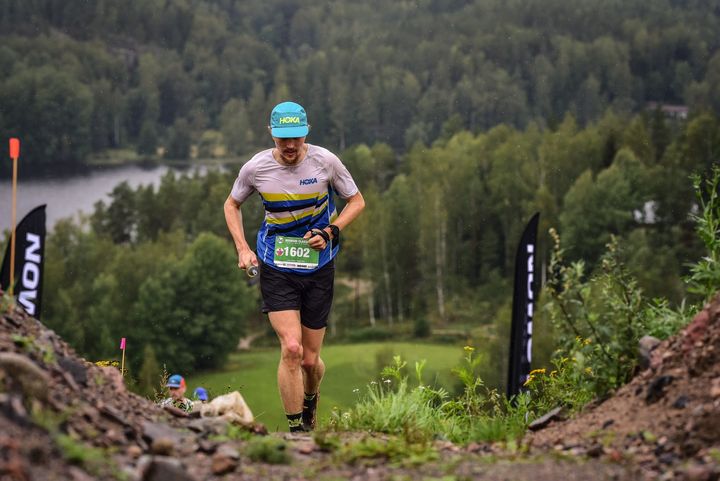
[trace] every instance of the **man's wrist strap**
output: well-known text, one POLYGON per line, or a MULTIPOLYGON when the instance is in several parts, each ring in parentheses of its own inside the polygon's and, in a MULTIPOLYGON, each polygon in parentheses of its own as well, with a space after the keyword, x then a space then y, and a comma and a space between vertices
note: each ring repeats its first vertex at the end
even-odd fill
POLYGON ((313 229, 311 232, 311 236, 319 235, 320 236, 324 239, 326 243, 330 243, 330 237, 328 233, 325 230, 321 229, 313 229))
POLYGON ((340 234, 340 230, 339 227, 333 224, 330 224, 326 227, 329 228, 332 234, 333 238, 333 242, 336 243, 339 241, 340 234))

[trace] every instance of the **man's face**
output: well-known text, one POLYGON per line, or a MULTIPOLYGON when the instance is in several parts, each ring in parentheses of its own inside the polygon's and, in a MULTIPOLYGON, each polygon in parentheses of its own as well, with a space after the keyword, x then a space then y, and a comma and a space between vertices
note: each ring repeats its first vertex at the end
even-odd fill
POLYGON ((178 400, 182 399, 184 396, 186 389, 186 387, 182 386, 181 387, 175 388, 170 387, 169 392, 172 398, 178 400))
POLYGON ((285 164, 292 165, 300 161, 305 142, 305 137, 295 138, 281 138, 273 137, 273 140, 280 156, 285 164))

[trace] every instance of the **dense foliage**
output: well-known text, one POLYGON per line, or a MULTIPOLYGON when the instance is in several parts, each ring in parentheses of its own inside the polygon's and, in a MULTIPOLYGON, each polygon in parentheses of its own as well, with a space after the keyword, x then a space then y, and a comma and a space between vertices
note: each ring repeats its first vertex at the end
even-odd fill
MULTIPOLYGON (((384 338, 404 332, 422 335, 461 332, 461 339, 475 339, 487 354, 482 374, 489 385, 498 386, 504 381, 513 254, 520 233, 532 212, 541 211, 541 269, 546 271, 554 241, 544 236, 549 226, 560 226, 568 266, 581 259, 579 266, 567 267, 581 290, 586 277, 607 270, 605 245, 614 238, 622 247, 611 260, 632 275, 631 293, 668 299, 656 309, 678 304, 687 294, 682 279, 701 257, 701 246, 686 215, 695 209, 690 172, 710 173, 714 151, 720 148, 720 125, 714 116, 699 116, 687 123, 670 122, 655 115, 626 118, 610 114, 583 129, 569 116, 553 131, 532 125, 522 131, 503 125, 476 136, 464 131, 429 148, 414 148, 397 163, 389 145, 356 146, 341 154, 364 192, 368 209, 343 235, 343 252, 339 259, 340 278, 331 323, 330 336, 380 335, 384 338)), ((116 341, 126 330, 128 317, 144 320, 131 326, 151 326, 153 334, 138 330, 138 347, 153 338, 160 363, 180 363, 184 369, 218 364, 203 354, 205 314, 235 319, 234 341, 257 311, 251 292, 231 293, 242 282, 221 209, 236 173, 212 170, 206 175, 165 176, 158 188, 117 185, 108 204, 99 203, 83 228, 68 221, 59 224, 49 238, 46 321, 92 359, 114 354, 116 341), (195 323, 200 341, 173 342, 168 335, 181 332, 185 323, 195 323), (218 282, 213 284, 195 259, 201 242, 218 282), (190 287, 204 291, 214 302, 199 307, 190 287), (235 301, 248 308, 243 317, 233 310, 235 301), (206 231, 215 237, 197 237, 206 231)), ((548 359, 554 344, 547 310, 539 313, 536 346, 539 361, 548 359)), ((247 237, 253 244, 263 211, 255 197, 242 208, 247 237)), ((619 311, 604 307, 603 323, 619 311)), ((705 220, 705 232, 714 227, 712 218, 705 220)), ((612 381, 613 386, 625 379, 623 373, 612 381)), ((596 302, 613 302, 607 295, 596 302)))
MULTIPOLYGON (((126 337, 132 353, 128 358, 132 377, 165 364, 169 370, 189 373, 195 369, 220 367, 258 311, 256 291, 245 283, 243 274, 237 269, 234 248, 225 240, 226 230, 224 223, 208 224, 219 216, 208 214, 211 210, 221 211, 228 177, 212 170, 205 176, 166 176, 157 192, 150 186, 132 190, 125 184, 118 185, 113 192, 110 206, 99 203, 92 218, 80 225, 66 219, 57 224, 48 239, 46 261, 46 284, 47 300, 43 320, 89 359, 104 359, 117 356, 119 338, 126 337), (147 219, 144 214, 158 216, 147 219)), ((145 384, 158 379, 148 375, 140 378, 145 384)))
POLYGON ((192 151, 199 156, 246 154, 264 143, 268 111, 275 102, 292 97, 304 103, 310 114, 314 140, 340 150, 359 143, 385 142, 397 151, 463 130, 477 133, 502 123, 524 130, 531 120, 554 128, 569 111, 581 125, 599 119, 609 107, 620 113, 644 111, 649 101, 688 105, 692 111, 720 111, 720 9, 706 2, 584 0, 578 3, 561 0, 503 1, 497 0, 341 1, 309 4, 298 0, 135 0, 129 3, 116 0, 7 0, 0 11, 0 139, 15 135, 24 139, 24 161, 37 167, 59 162, 77 163, 108 148, 130 148, 142 155, 155 155, 159 147, 167 157, 186 158, 192 151))
MULTIPOLYGON (((606 396, 629 380, 637 365, 638 340, 644 335, 659 334, 664 338, 677 332, 703 304, 705 298, 688 308, 668 309, 664 300, 646 298, 621 261, 619 242, 613 237, 600 261, 601 267, 594 275, 585 276, 583 260, 566 264, 557 234, 553 232, 554 242, 550 278, 545 288, 549 295, 540 307, 549 311, 557 329, 558 348, 549 367, 532 370, 522 392, 510 400, 487 387, 479 374, 483 358, 474 355, 475 348, 465 345, 466 356, 463 363, 453 371, 461 381, 461 390, 456 394, 424 383, 422 373, 426 363, 422 361, 415 364, 416 378, 413 386, 404 370, 406 364, 396 355, 393 363, 382 371, 380 380, 371 382, 352 409, 334 411, 329 424, 331 430, 343 430, 381 432, 400 437, 408 445, 425 445, 438 436, 455 442, 504 441, 511 443, 523 434, 529 422, 557 407, 579 410, 592 399, 606 396)), ((715 294, 719 287, 720 266, 715 261, 720 253, 720 230, 717 226, 720 221, 720 167, 715 166, 710 177, 703 182, 695 181, 694 186, 703 210, 695 216, 696 231, 704 241, 707 256, 693 264, 688 282, 693 286, 713 284, 704 294, 715 294)))
MULTIPOLYGON (((554 131, 531 125, 523 131, 502 125, 482 134, 461 133, 428 149, 413 148, 399 164, 389 164, 381 146, 352 148, 342 156, 359 181, 368 202, 367 211, 350 230, 340 265, 353 275, 357 272, 373 285, 375 311, 389 322, 427 315, 437 324, 464 321, 476 324, 491 323, 507 295, 501 280, 511 277, 516 245, 524 225, 534 212, 541 211, 541 267, 544 272, 552 244, 545 234, 552 225, 562 233, 569 260, 585 259, 587 272, 593 271, 612 234, 623 240, 628 268, 637 276, 640 287, 650 296, 664 296, 677 303, 686 295, 680 279, 686 272, 682 262, 696 261, 700 246, 687 217, 694 204, 689 174, 696 171, 708 173, 720 145, 720 125, 714 116, 701 116, 685 124, 672 124, 653 115, 628 119, 610 114, 583 129, 569 116, 554 131), (663 138, 664 147, 653 139, 663 138)), ((353 316, 353 312, 343 312, 343 319, 353 316)))

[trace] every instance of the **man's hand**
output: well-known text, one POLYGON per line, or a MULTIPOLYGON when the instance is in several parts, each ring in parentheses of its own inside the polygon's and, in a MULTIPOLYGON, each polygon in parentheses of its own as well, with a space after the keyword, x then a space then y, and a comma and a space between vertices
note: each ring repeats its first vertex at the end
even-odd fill
POLYGON ((246 270, 259 264, 255 254, 248 245, 245 239, 242 221, 242 215, 240 209, 241 203, 233 198, 229 195, 224 204, 224 213, 227 225, 236 247, 238 255, 238 267, 247 271, 251 278, 258 272, 252 273, 246 270))
POLYGON ((238 264, 239 268, 245 270, 250 267, 258 265, 258 261, 255 253, 250 249, 245 249, 238 251, 238 264))
MULTIPOLYGON (((308 239, 308 246, 313 249, 318 251, 322 251, 327 247, 327 243, 323 237, 317 232, 320 232, 320 229, 313 229, 305 234, 304 239, 308 239)), ((332 235, 325 230, 324 232, 330 237, 332 235)))

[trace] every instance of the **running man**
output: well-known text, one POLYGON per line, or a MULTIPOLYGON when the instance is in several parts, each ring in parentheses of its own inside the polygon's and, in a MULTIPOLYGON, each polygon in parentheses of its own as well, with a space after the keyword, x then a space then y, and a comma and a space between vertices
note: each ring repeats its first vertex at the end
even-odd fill
POLYGON ((340 234, 361 212, 365 205, 363 197, 347 169, 336 155, 324 148, 304 142, 309 130, 306 112, 302 106, 293 102, 282 102, 271 112, 269 128, 275 147, 258 153, 242 166, 224 206, 225 218, 238 253, 238 266, 243 269, 259 265, 263 312, 268 314, 269 320, 280 341, 281 353, 277 376, 279 390, 291 432, 310 431, 315 427, 319 387, 326 369, 320 355, 333 296, 334 272, 334 259, 338 252, 340 234), (258 192, 264 205, 265 216, 257 236, 256 252, 252 251, 245 238, 240 207, 253 192, 258 192), (348 202, 338 216, 332 194, 337 194, 348 202))

